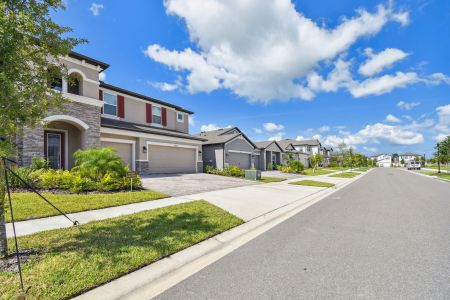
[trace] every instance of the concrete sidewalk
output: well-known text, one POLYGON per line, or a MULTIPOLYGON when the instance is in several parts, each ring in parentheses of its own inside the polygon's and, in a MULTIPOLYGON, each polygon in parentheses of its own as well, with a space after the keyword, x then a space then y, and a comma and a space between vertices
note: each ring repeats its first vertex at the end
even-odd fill
MULTIPOLYGON (((237 216, 245 221, 249 221, 279 208, 317 193, 325 188, 290 185, 289 182, 300 180, 297 178, 275 183, 261 184, 232 188, 216 191, 201 193, 179 197, 174 197, 151 201, 82 212, 68 214, 71 218, 78 221, 83 224, 93 221, 107 219, 139 212, 201 199, 205 200, 237 216)), ((16 231, 18 236, 26 235, 42 231, 54 229, 71 227, 72 225, 68 220, 61 216, 51 217, 19 222, 16 223, 16 231)), ((302 177, 301 180, 306 179, 316 180, 334 183, 339 186, 351 180, 351 179, 328 177, 326 174, 321 176, 302 177)), ((9 222, 6 226, 7 236, 12 237, 12 226, 9 222)))

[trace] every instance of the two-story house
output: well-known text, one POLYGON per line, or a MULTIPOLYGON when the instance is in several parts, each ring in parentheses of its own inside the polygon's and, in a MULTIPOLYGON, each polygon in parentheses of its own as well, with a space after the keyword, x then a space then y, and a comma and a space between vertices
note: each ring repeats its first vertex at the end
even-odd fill
POLYGON ((68 100, 61 108, 49 111, 40 126, 33 128, 23 128, 22 133, 17 136, 18 159, 21 165, 29 165, 34 156, 46 158, 52 168, 71 169, 74 164, 73 154, 79 149, 85 149, 89 147, 112 147, 116 149, 123 160, 131 169, 143 173, 161 173, 202 172, 202 143, 205 139, 189 134, 189 117, 193 112, 173 104, 140 94, 99 81, 99 74, 108 68, 108 64, 72 51, 68 57, 61 58, 68 71, 70 81, 56 77, 52 82, 52 88, 61 92, 68 100))

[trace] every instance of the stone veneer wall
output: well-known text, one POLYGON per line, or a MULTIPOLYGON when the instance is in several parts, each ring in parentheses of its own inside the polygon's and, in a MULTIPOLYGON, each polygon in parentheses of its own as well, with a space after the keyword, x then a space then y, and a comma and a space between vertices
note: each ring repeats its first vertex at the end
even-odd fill
MULTIPOLYGON (((53 111, 47 114, 47 116, 58 115, 66 115, 74 117, 81 120, 90 126, 85 132, 81 128, 82 134, 82 142, 83 148, 92 147, 100 147, 100 107, 76 102, 66 102, 61 109, 53 111)), ((33 128, 26 127, 22 129, 22 133, 18 136, 16 141, 18 154, 18 161, 20 165, 28 165, 31 163, 32 157, 44 157, 44 126, 37 126, 33 128)))

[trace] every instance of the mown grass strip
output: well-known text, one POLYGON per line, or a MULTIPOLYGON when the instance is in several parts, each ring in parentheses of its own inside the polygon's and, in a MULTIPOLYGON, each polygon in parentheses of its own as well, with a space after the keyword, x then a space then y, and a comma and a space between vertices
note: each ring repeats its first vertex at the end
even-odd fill
MULTIPOLYGON (((150 190, 143 191, 110 193, 98 194, 63 194, 43 193, 44 196, 50 200, 53 204, 66 213, 71 213, 97 209, 153 200, 169 197, 168 195, 150 190)), ((16 221, 20 221, 57 215, 58 212, 35 194, 31 193, 12 193, 12 201, 14 216, 16 221)), ((5 209, 6 221, 10 222, 10 217, 9 208, 5 209)))
POLYGON ((300 180, 302 181, 289 182, 289 184, 298 185, 308 186, 321 187, 325 187, 327 188, 335 186, 335 184, 326 182, 311 180, 300 180))
POLYGON ((334 175, 329 175, 329 177, 344 178, 352 178, 357 176, 361 174, 360 173, 352 172, 341 172, 343 173, 332 174, 334 175))
POLYGON ((314 176, 323 175, 329 174, 335 172, 334 170, 324 169, 315 169, 317 170, 309 169, 305 169, 303 172, 303 174, 310 176, 314 176))
POLYGON ((287 179, 283 178, 269 177, 263 177, 257 181, 264 183, 269 183, 285 181, 287 179))
MULTIPOLYGON (((28 261, 23 263, 23 270, 25 286, 30 287, 28 299, 66 299, 107 282, 158 260, 243 223, 240 219, 217 207, 204 201, 195 201, 186 203, 90 223, 76 227, 42 232, 27 236, 19 237, 19 244, 21 249, 32 249, 37 253, 28 261)), ((0 271, 0 294, 3 299, 15 299, 19 290, 18 273, 0 271)), ((9 252, 13 251, 13 241, 9 239, 9 252)))

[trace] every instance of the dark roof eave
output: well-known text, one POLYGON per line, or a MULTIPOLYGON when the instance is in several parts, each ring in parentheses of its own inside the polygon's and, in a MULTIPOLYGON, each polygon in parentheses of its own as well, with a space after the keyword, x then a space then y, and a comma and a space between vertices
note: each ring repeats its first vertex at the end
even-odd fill
POLYGON ((75 51, 71 51, 68 56, 79 60, 83 60, 91 64, 96 66, 100 66, 102 69, 102 70, 106 70, 109 66, 109 64, 108 64, 92 58, 76 52, 75 51))
POLYGON ((130 131, 137 132, 161 135, 173 137, 183 138, 188 139, 200 141, 206 141, 205 139, 199 138, 192 136, 187 136, 180 134, 173 133, 147 130, 139 130, 139 129, 116 126, 109 124, 102 124, 101 127, 103 127, 117 129, 130 131))
POLYGON ((122 93, 138 98, 149 101, 168 106, 176 109, 176 110, 184 112, 190 114, 194 114, 194 112, 188 110, 176 105, 160 100, 147 96, 128 90, 100 81, 100 87, 102 87, 122 93))

